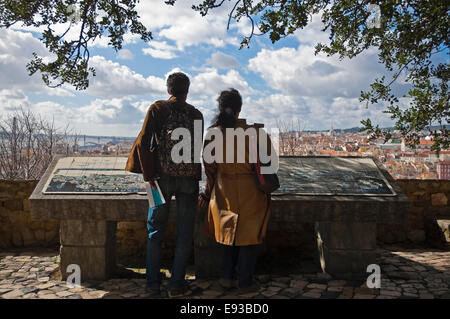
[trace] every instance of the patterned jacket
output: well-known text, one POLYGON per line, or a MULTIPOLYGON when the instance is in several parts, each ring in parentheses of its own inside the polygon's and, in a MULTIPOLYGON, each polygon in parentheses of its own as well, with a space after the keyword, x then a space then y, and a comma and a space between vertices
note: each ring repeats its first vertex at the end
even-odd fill
MULTIPOLYGON (((151 140, 154 133, 158 134, 161 130, 162 125, 169 115, 169 109, 173 103, 179 106, 189 107, 193 109, 193 120, 202 120, 202 135, 204 125, 203 116, 201 112, 193 106, 185 102, 183 99, 172 96, 166 101, 158 101, 150 106, 143 124, 141 131, 135 141, 129 155, 125 170, 134 173, 142 173, 145 181, 148 181, 158 176, 160 172, 160 166, 158 162, 158 158, 157 153, 150 149, 151 145, 151 140)), ((194 177, 200 180, 201 178, 201 164, 198 163, 195 176, 194 177)))

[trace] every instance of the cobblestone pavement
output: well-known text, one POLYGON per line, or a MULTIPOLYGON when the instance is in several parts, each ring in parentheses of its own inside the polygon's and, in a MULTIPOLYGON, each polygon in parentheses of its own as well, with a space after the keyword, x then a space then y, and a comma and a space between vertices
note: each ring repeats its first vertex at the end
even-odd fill
MULTIPOLYGON (((431 299, 439 298, 450 299, 450 251, 423 249, 411 249, 379 248, 378 253, 378 261, 382 272, 380 289, 369 289, 365 283, 334 279, 325 274, 313 273, 292 274, 281 276, 260 275, 255 276, 261 284, 260 292, 239 295, 237 289, 223 290, 216 281, 195 280, 195 276, 186 276, 192 294, 184 298, 232 298, 261 299, 266 298, 285 299, 289 298, 308 299, 324 298, 351 299, 374 299, 418 298, 431 299)), ((83 284, 81 288, 69 288, 65 282, 58 280, 58 267, 59 257, 55 251, 39 251, 35 252, 0 252, 0 298, 11 299, 86 299, 109 298, 119 299, 124 298, 148 298, 145 288, 145 280, 142 273, 138 275, 142 278, 115 278, 104 282, 83 284)), ((162 290, 163 297, 167 297, 166 289, 168 282, 164 280, 162 290)))

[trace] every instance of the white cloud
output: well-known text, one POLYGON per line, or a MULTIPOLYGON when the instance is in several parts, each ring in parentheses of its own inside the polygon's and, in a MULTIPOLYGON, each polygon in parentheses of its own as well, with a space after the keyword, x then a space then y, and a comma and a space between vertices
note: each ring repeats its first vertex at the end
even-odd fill
POLYGON ((126 49, 122 49, 118 52, 117 57, 117 59, 132 60, 134 57, 133 53, 130 50, 126 49))
POLYGON ((18 108, 27 106, 29 105, 29 101, 27 97, 22 90, 18 89, 2 89, 0 92, 0 109, 2 114, 7 114, 14 111, 18 108))
POLYGON ((330 34, 329 30, 323 32, 324 25, 321 20, 321 13, 312 15, 311 19, 308 24, 305 28, 296 30, 294 34, 298 41, 304 44, 314 45, 318 43, 329 44, 329 34, 330 34))
MULTIPOLYGON (((69 41, 77 40, 79 39, 82 23, 80 22, 76 22, 71 25, 68 23, 51 24, 51 28, 55 35, 64 35, 64 40, 69 41)), ((27 26, 16 24, 11 27, 11 30, 33 32, 41 33, 45 31, 47 27, 46 25, 39 27, 31 26, 27 26)), ((105 48, 109 46, 110 37, 106 36, 99 36, 94 40, 89 41, 89 47, 96 47, 105 48)), ((140 39, 140 35, 129 32, 123 35, 123 46, 130 44, 137 43, 140 39)), ((101 15, 97 15, 97 21, 101 19, 101 15)))
POLYGON ((226 54, 222 52, 218 51, 218 52, 213 53, 209 59, 206 62, 214 67, 221 69, 229 69, 239 67, 239 63, 235 57, 226 54))
MULTIPOLYGON (((220 91, 233 87, 240 91, 244 99, 242 114, 250 122, 263 122, 268 127, 274 126, 277 119, 306 121, 306 129, 328 129, 332 124, 335 128, 358 126, 361 119, 368 117, 383 125, 391 125, 389 117, 381 112, 382 106, 365 108, 358 100, 360 91, 367 89, 374 78, 386 73, 383 66, 379 65, 375 50, 371 49, 353 60, 314 55, 314 43, 328 41, 328 33, 320 31, 322 25, 318 15, 313 16, 313 22, 304 29, 296 31, 287 41, 299 41, 297 48, 284 47, 276 49, 257 38, 252 43, 253 48, 263 48, 248 63, 244 78, 237 70, 239 63, 226 46, 239 44, 241 34, 249 35, 249 23, 245 19, 238 23, 231 23, 230 31, 226 30, 228 10, 226 6, 213 10, 205 17, 192 10, 188 1, 178 1, 175 7, 166 6, 161 0, 148 0, 139 2, 138 10, 143 21, 155 37, 144 48, 131 46, 118 52, 117 59, 141 59, 139 52, 165 61, 159 62, 170 70, 165 76, 146 76, 131 68, 98 55, 91 57, 90 65, 96 69, 97 77, 90 77, 90 88, 83 92, 77 92, 66 86, 56 89, 47 88, 38 74, 29 78, 25 69, 33 51, 47 59, 51 57, 43 44, 27 32, 21 32, 5 29, 0 34, 0 112, 5 114, 20 106, 29 107, 50 119, 54 116, 60 123, 70 123, 83 133, 91 134, 136 136, 149 105, 158 99, 167 99, 165 80, 170 73, 181 71, 188 74, 192 82, 188 101, 202 111, 208 125, 216 112, 217 105, 216 99, 220 91), (196 58, 187 62, 169 60, 179 57, 191 49, 195 50, 196 58), (261 77, 266 85, 259 80, 254 82, 255 75, 261 77), (61 96, 74 96, 74 99, 62 99, 61 96), (29 93, 40 93, 39 98, 29 93)), ((92 43, 97 47, 106 47, 109 39, 104 37, 92 43)), ((137 42, 139 37, 128 33, 125 37, 125 44, 137 42)), ((68 39, 77 35, 77 28, 67 34, 68 39)), ((64 25, 54 27, 60 32, 64 31, 64 25)))
MULTIPOLYGON (((140 35, 128 32, 128 33, 124 34, 122 46, 127 46, 125 45, 137 43, 140 39, 140 35)), ((101 36, 103 37, 98 37, 93 41, 91 42, 91 46, 96 47, 105 48, 109 47, 109 44, 110 38, 106 36, 101 36)), ((79 31, 75 27, 72 31, 72 29, 68 32, 71 34, 72 38, 74 36, 72 35, 79 36, 79 31)))
POLYGON ((0 32, 0 87, 3 89, 15 89, 19 88, 24 91, 57 96, 72 96, 72 94, 65 86, 55 89, 51 89, 44 84, 39 74, 37 73, 29 77, 26 65, 31 61, 33 51, 43 57, 46 62, 53 57, 48 52, 43 44, 37 39, 33 37, 31 33, 5 29, 0 32))
POLYGON ((154 76, 149 76, 146 78, 140 74, 132 70, 128 67, 112 61, 108 60, 101 56, 93 56, 90 61, 91 65, 96 69, 96 77, 91 77, 89 87, 86 91, 87 93, 95 96, 107 98, 116 97, 121 97, 134 95, 155 94, 164 94, 166 91, 165 80, 154 76))
POLYGON ((219 10, 212 10, 207 16, 203 17, 191 8, 192 3, 184 1, 179 1, 173 6, 166 5, 163 1, 157 0, 140 1, 137 6, 137 10, 145 26, 160 38, 164 38, 175 42, 178 50, 182 50, 186 47, 201 44, 208 44, 217 47, 223 47, 227 44, 238 45, 239 43, 238 39, 228 33, 226 29, 228 18, 225 11, 226 8, 219 10))
POLYGON ((13 113, 21 107, 26 110, 29 109, 36 115, 49 122, 54 121, 55 127, 62 129, 67 127, 74 133, 100 135, 123 136, 136 136, 140 129, 146 113, 151 102, 142 100, 134 101, 130 98, 96 99, 87 104, 80 107, 69 107, 53 101, 44 101, 35 103, 31 103, 25 95, 20 91, 0 90, 0 118, 13 113))
POLYGON ((375 77, 379 77, 386 72, 384 68, 379 62, 375 50, 369 50, 352 59, 345 59, 341 60, 337 57, 327 57, 323 54, 314 55, 314 48, 309 45, 300 45, 297 49, 285 47, 277 50, 262 49, 255 57, 249 60, 249 69, 260 74, 270 87, 290 95, 313 96, 342 97, 358 97, 361 90, 369 89, 369 85, 375 77))
POLYGON ((255 92, 241 75, 235 70, 230 70, 224 74, 219 74, 217 69, 209 69, 204 72, 198 74, 191 79, 191 93, 196 96, 205 96, 210 95, 217 96, 223 90, 230 88, 234 88, 240 91, 242 95, 247 95, 254 94, 255 92))
POLYGON ((63 129, 69 125, 70 129, 75 129, 74 122, 77 118, 77 114, 72 111, 71 109, 53 101, 47 101, 32 103, 22 90, 17 89, 15 90, 0 90, 0 118, 4 118, 17 112, 21 109, 27 110, 31 110, 34 115, 50 123, 53 122, 56 128, 63 129))
POLYGON ((143 48, 142 51, 143 53, 151 56, 155 58, 164 59, 172 59, 177 57, 176 53, 174 52, 178 49, 174 46, 169 45, 166 41, 159 42, 157 41, 152 41, 148 43, 149 47, 147 48, 143 48))
POLYGON ((130 98, 114 98, 112 99, 97 99, 77 110, 81 114, 83 114, 83 119, 88 122, 102 124, 138 124, 145 114, 139 108, 132 104, 130 98))
MULTIPOLYGON (((293 35, 299 42, 298 48, 283 47, 279 49, 261 49, 254 58, 249 60, 248 69, 260 75, 267 86, 279 92, 256 100, 249 99, 243 109, 243 115, 256 119, 255 121, 264 121, 271 126, 275 125, 276 119, 305 121, 307 129, 316 129, 343 128, 357 126, 361 126, 360 120, 367 118, 371 118, 373 122, 385 126, 393 125, 389 115, 382 113, 387 105, 370 105, 367 109, 365 104, 359 102, 360 90, 370 90, 370 84, 374 79, 388 74, 383 65, 379 63, 376 48, 370 48, 353 59, 346 58, 341 60, 336 56, 328 57, 322 53, 315 55, 314 45, 320 42, 325 44, 329 44, 329 31, 323 32, 323 26, 319 14, 312 16, 312 20, 306 28, 297 30, 293 35)), ((408 102, 402 101, 405 108, 408 102)))
POLYGON ((288 123, 292 122, 295 124, 300 123, 301 129, 306 130, 315 130, 317 129, 326 130, 332 127, 337 128, 347 128, 361 126, 360 121, 369 117, 383 126, 391 126, 392 122, 388 115, 382 113, 383 106, 373 106, 366 109, 357 98, 350 98, 338 97, 334 98, 320 97, 310 97, 292 96, 281 94, 273 94, 266 97, 256 99, 248 98, 244 99, 241 116, 247 119, 249 123, 264 123, 266 128, 273 128, 277 127, 277 121, 282 121, 288 123))

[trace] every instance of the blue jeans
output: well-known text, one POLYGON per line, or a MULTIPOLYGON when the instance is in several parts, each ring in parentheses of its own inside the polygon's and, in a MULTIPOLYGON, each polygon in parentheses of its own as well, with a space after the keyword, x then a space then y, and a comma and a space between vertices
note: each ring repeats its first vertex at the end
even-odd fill
POLYGON ((223 253, 222 261, 221 278, 232 280, 236 277, 236 272, 237 274, 238 284, 240 288, 251 286, 253 281, 253 274, 255 269, 258 253, 258 249, 259 245, 235 246, 222 245, 223 253))
POLYGON ((146 261, 146 277, 148 287, 155 289, 159 288, 161 283, 160 272, 161 246, 163 239, 165 230, 169 217, 169 209, 172 196, 175 195, 177 212, 176 220, 177 234, 175 253, 170 283, 170 289, 181 288, 184 284, 185 280, 186 268, 191 252, 197 207, 197 202, 199 191, 199 183, 197 179, 189 177, 162 176, 158 181, 160 187, 167 204, 165 204, 149 210, 147 224, 148 233, 146 261))

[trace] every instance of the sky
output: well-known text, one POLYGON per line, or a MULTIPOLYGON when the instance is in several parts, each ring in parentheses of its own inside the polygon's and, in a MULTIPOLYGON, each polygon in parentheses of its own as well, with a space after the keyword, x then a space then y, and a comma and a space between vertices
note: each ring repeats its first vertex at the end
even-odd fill
MULTIPOLYGON (((169 98, 165 83, 168 74, 181 70, 190 77, 191 84, 187 102, 195 106, 203 113, 206 123, 210 123, 217 110, 217 97, 220 91, 233 87, 241 92, 243 99, 241 117, 246 118, 248 123, 264 123, 266 128, 275 128, 277 121, 294 122, 302 130, 325 130, 361 126, 360 121, 369 117, 373 123, 388 126, 393 124, 387 114, 383 114, 384 105, 366 105, 359 102, 360 90, 367 91, 375 78, 388 74, 383 65, 378 63, 377 49, 371 48, 355 58, 339 60, 337 56, 314 55, 314 47, 318 42, 327 43, 329 34, 320 30, 323 26, 317 14, 308 26, 273 44, 267 36, 257 36, 253 38, 249 49, 238 50, 242 37, 249 34, 250 28, 248 21, 232 22, 227 31, 228 6, 211 11, 205 18, 191 9, 192 1, 179 1, 173 6, 168 6, 161 0, 140 1, 137 10, 143 23, 152 33, 154 39, 147 43, 132 35, 126 35, 122 50, 117 52, 107 45, 109 39, 104 37, 91 44, 89 64, 96 69, 96 76, 90 78, 89 89, 80 92, 67 85, 54 89, 46 87, 38 74, 29 77, 26 67, 34 52, 46 58, 52 58, 40 40, 38 30, 17 25, 12 29, 0 29, 0 116, 6 116, 19 107, 31 110, 48 120, 54 120, 59 128, 68 125, 74 133, 90 135, 134 137, 139 133, 148 108, 155 101, 169 98)), ((66 35, 68 39, 77 34, 75 27, 66 35)), ((400 79, 398 86, 400 90, 405 84, 400 79)), ((55 30, 66 30, 62 26, 55 26, 55 30)))

